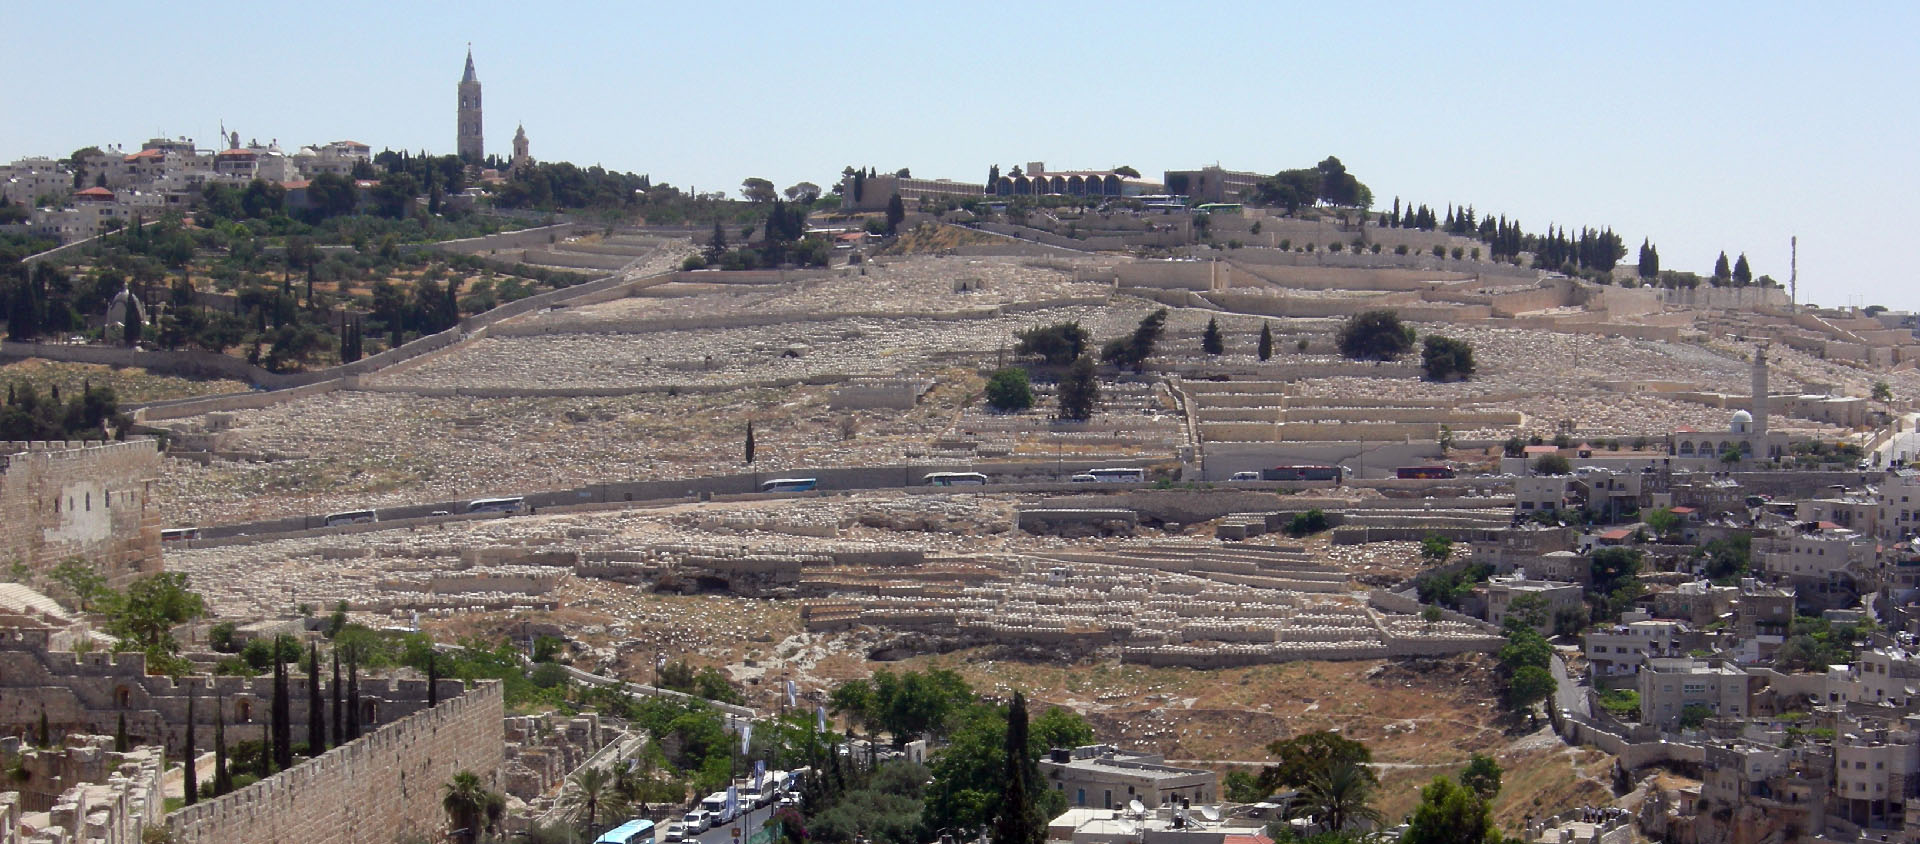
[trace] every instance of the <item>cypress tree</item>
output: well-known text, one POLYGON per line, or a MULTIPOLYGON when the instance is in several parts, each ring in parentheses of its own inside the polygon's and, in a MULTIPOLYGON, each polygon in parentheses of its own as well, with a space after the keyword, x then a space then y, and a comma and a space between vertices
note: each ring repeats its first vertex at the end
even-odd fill
POLYGON ((428 708, 436 707, 438 702, 437 687, 438 677, 436 652, 429 647, 427 657, 428 708))
POLYGON ((342 692, 342 679, 338 649, 332 650, 331 717, 331 724, 335 745, 345 744, 348 739, 345 732, 342 692))
POLYGON ((225 737, 224 720, 224 699, 217 697, 214 731, 216 766, 214 785, 214 796, 225 795, 233 790, 233 783, 231 773, 228 768, 228 757, 225 737))
POLYGON ((197 756, 195 728, 196 712, 196 696, 197 686, 190 684, 184 740, 184 801, 186 805, 194 805, 198 800, 197 756))
POLYGON ((118 753, 125 753, 129 751, 131 746, 124 712, 120 712, 118 716, 116 729, 114 737, 114 750, 118 753))
POLYGON ((44 705, 42 705, 39 712, 37 745, 41 747, 51 747, 51 741, 50 726, 44 705))
POLYGON ((274 640, 274 697, 272 703, 271 722, 273 759, 276 769, 285 770, 291 767, 292 760, 289 677, 281 646, 285 638, 277 635, 274 640))
POLYGON ((1273 339, 1269 323, 1263 321, 1262 328, 1258 344, 1258 356, 1261 361, 1268 361, 1273 355, 1273 339))
POLYGON ((1723 251, 1719 255, 1715 264, 1713 279, 1716 287, 1731 280, 1732 274, 1727 256, 1723 251))
POLYGON ((309 707, 307 715, 309 756, 319 756, 327 750, 325 722, 326 712, 324 701, 320 689, 320 666, 318 660, 317 643, 311 645, 308 665, 309 707))
POLYGON ((1224 353, 1224 343, 1221 331, 1217 323, 1217 318, 1211 318, 1203 333, 1202 344, 1203 352, 1208 355, 1220 355, 1224 353))
POLYGON ((1745 254, 1741 253, 1738 257, 1732 269, 1732 279, 1736 287, 1747 287, 1752 281, 1752 275, 1749 262, 1745 254))
POLYGON ((754 462, 755 456, 755 440, 753 422, 748 421, 744 449, 744 459, 746 464, 750 465, 754 462))
POLYGON ((991 841, 995 844, 1043 844, 1046 832, 1044 821, 1039 818, 1035 801, 1036 774, 1033 762, 1028 755, 1029 726, 1024 695, 1016 690, 1009 709, 1004 754, 1004 771, 999 814, 995 819, 991 841))
POLYGON ((361 736, 360 709, 360 697, 358 693, 358 675, 357 654, 349 653, 348 663, 347 714, 346 736, 349 741, 356 739, 361 736))

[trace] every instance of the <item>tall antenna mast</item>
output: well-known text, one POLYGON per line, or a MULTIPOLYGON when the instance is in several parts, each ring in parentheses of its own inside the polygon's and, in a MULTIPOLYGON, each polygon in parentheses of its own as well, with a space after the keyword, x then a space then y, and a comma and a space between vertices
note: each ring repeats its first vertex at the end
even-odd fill
POLYGON ((1797 310, 1797 235, 1790 237, 1790 312, 1797 310))

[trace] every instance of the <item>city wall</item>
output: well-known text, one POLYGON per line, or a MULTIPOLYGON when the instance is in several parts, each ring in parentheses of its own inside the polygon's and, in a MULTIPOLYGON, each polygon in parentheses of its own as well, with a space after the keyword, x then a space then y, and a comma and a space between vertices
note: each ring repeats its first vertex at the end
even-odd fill
POLYGON ((0 443, 0 534, 0 552, 43 574, 71 556, 86 558, 117 589, 139 575, 160 571, 159 513, 148 505, 148 485, 160 473, 160 457, 155 440, 141 439, 114 443, 59 442, 0 443))
POLYGON ((362 738, 233 793, 174 812, 166 818, 166 827, 178 844, 229 844, 233 842, 283 842, 305 844, 388 844, 407 835, 436 839, 447 821, 441 805, 442 787, 463 770, 473 772, 487 785, 493 785, 504 755, 502 687, 495 681, 484 681, 464 694, 380 728, 362 738))
POLYGON ((571 223, 562 223, 554 225, 465 239, 442 242, 434 245, 438 250, 459 254, 477 254, 534 248, 557 243, 573 235, 577 226, 571 223))

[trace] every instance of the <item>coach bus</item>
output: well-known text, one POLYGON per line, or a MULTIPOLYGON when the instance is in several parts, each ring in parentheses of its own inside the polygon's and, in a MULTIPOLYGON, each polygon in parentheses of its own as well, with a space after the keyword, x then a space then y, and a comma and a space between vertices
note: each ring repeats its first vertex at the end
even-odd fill
POLYGON ((936 472, 925 475, 923 479, 926 484, 932 486, 949 486, 984 485, 988 483, 988 477, 982 473, 966 472, 936 472))
POLYGON ((782 493, 814 491, 817 487, 817 478, 785 478, 767 481, 761 484, 759 492, 768 493, 782 493))
POLYGON ((1267 481, 1340 481, 1344 473, 1342 467, 1325 465, 1283 465, 1262 470, 1261 479, 1267 481))
POLYGON ((603 834, 595 840, 594 844, 652 844, 655 840, 655 825, 653 821, 642 819, 636 819, 627 822, 603 834))
POLYGON ((1434 466, 1423 466, 1401 467, 1396 470, 1396 477, 1403 479, 1451 479, 1456 477, 1456 472, 1452 467, 1436 465, 1434 466))
POLYGON ((161 542, 171 542, 196 540, 200 538, 200 529, 195 527, 165 529, 161 530, 161 542))
POLYGON ((1097 482, 1145 482, 1147 473, 1141 468, 1099 468, 1089 470, 1086 474, 1091 476, 1097 482))
POLYGON ((333 513, 324 517, 324 525, 328 527, 351 524, 372 523, 377 521, 376 511, 370 509, 333 513))
POLYGON ((524 499, 519 497, 478 499, 470 502, 467 509, 467 513, 498 512, 513 514, 521 512, 524 508, 524 499))

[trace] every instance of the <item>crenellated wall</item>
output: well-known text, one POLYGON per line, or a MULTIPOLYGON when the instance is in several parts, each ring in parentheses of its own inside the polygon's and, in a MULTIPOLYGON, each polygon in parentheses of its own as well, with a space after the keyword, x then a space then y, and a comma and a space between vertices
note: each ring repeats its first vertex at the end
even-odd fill
POLYGON ((447 822, 440 802, 444 786, 459 772, 471 771, 492 788, 504 758, 503 695, 498 681, 484 681, 464 694, 380 728, 362 738, 227 795, 175 811, 164 821, 176 844, 228 844, 232 842, 322 844, 386 844, 412 836, 437 840, 447 822))

